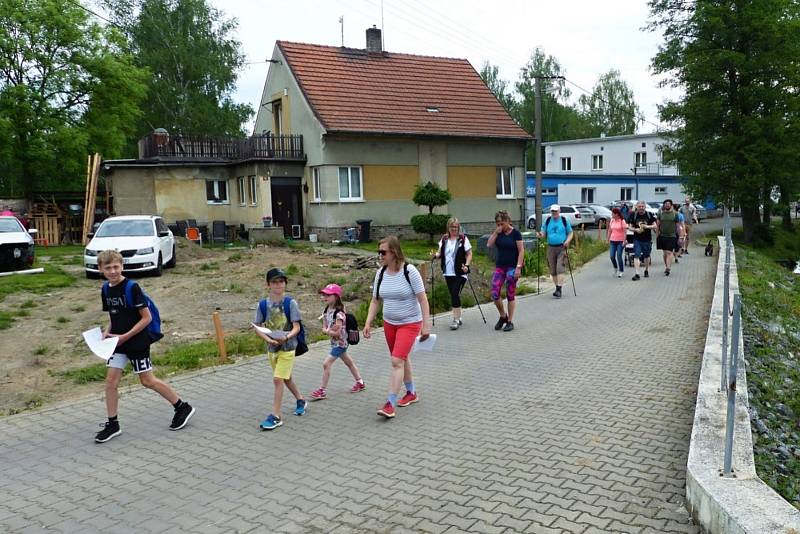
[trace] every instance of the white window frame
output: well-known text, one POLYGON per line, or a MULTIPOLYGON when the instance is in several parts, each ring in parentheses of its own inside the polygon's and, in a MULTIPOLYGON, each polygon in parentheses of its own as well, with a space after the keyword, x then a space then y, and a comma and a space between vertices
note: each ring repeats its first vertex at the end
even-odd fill
POLYGON ((245 179, 242 175, 237 178, 237 190, 238 196, 239 206, 246 206, 247 200, 246 198, 245 179))
POLYGON ((247 188, 250 206, 254 207, 258 205, 258 195, 259 189, 258 176, 252 175, 247 177, 247 188))
POLYGON ((547 188, 543 187, 542 190, 542 195, 557 195, 558 191, 557 187, 553 187, 547 188))
POLYGON ((647 155, 646 151, 640 151, 634 153, 634 166, 637 168, 645 168, 647 165, 647 155))
POLYGON ((572 170, 571 167, 571 157, 562 157, 560 158, 561 166, 561 171, 567 172, 572 170))
POLYGON ((499 184, 501 193, 496 193, 496 198, 501 199, 505 199, 514 198, 514 167, 497 167, 496 176, 496 191, 499 184), (506 191, 506 176, 508 179, 508 183, 509 191, 506 191))
POLYGON ((321 194, 321 171, 320 167, 312 167, 312 172, 313 201, 317 202, 321 202, 322 199, 321 194))
POLYGON ((603 170, 603 154, 592 154, 591 159, 591 170, 594 171, 603 170))
POLYGON ((337 170, 337 181, 339 189, 339 202, 363 202, 363 168, 360 166, 340 166, 337 170), (341 177, 341 173, 343 169, 347 169, 348 185, 347 195, 343 196, 341 177), (358 182, 360 194, 359 196, 352 196, 353 185, 354 181, 353 170, 358 169, 358 182))
POLYGON ((595 200, 597 195, 597 187, 585 187, 581 189, 581 204, 596 204, 595 200), (591 199, 589 198, 591 195, 591 199))
POLYGON ((206 180, 206 186, 207 204, 214 205, 229 205, 230 203, 228 181, 226 180, 206 180), (218 200, 208 199, 208 182, 213 183, 213 189, 214 195, 218 198, 220 198, 220 189, 219 184, 224 182, 225 186, 225 198, 217 201, 218 200))
POLYGON ((626 201, 634 199, 633 198, 633 194, 634 188, 632 187, 621 187, 620 190, 620 200, 626 201))
POLYGON ((659 195, 667 195, 667 189, 669 189, 665 186, 656 186, 654 192, 654 194, 659 195))

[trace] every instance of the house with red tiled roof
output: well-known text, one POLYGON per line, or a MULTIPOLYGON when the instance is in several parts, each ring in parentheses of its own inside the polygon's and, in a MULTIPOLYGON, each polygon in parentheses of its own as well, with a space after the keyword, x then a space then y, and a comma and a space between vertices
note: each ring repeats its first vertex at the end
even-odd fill
MULTIPOLYGON (((302 175, 270 178, 304 191, 302 213, 291 214, 307 234, 317 234, 322 238, 341 238, 343 228, 355 226, 356 220, 369 219, 378 236, 390 232, 409 235, 411 217, 424 211, 411 201, 416 184, 432 181, 449 190, 453 200, 440 210, 457 216, 473 233, 493 226, 494 212, 506 208, 514 219, 524 219, 525 177, 525 148, 531 137, 514 122, 467 60, 395 53, 382 51, 380 29, 367 29, 367 48, 361 49, 277 41, 255 121, 255 135, 302 135, 306 159, 302 175)), ((290 214, 275 211, 278 221, 290 214)))
POLYGON ((284 228, 284 235, 299 238, 316 233, 320 239, 338 239, 359 220, 371 220, 374 234, 411 236, 410 217, 426 211, 411 202, 415 185, 433 181, 451 192, 452 202, 436 211, 457 216, 472 234, 492 229, 494 212, 505 208, 517 222, 524 219, 525 179, 525 148, 532 138, 513 121, 467 60, 395 53, 382 51, 380 29, 367 29, 367 48, 359 49, 277 41, 250 139, 216 138, 197 132, 168 132, 160 127, 140 141, 138 159, 104 161, 104 171, 116 214, 158 214, 170 223, 192 219, 202 226, 218 220, 244 231, 268 221, 284 228))

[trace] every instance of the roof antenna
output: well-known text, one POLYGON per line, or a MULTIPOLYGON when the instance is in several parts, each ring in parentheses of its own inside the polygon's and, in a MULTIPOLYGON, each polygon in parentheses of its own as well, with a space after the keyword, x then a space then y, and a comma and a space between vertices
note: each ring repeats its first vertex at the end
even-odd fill
POLYGON ((381 46, 381 50, 384 51, 386 50, 385 43, 385 36, 384 13, 384 4, 383 0, 381 0, 381 41, 382 39, 381 46))
POLYGON ((341 46, 344 47, 344 36, 343 25, 344 19, 343 15, 339 17, 339 21, 341 29, 341 46))

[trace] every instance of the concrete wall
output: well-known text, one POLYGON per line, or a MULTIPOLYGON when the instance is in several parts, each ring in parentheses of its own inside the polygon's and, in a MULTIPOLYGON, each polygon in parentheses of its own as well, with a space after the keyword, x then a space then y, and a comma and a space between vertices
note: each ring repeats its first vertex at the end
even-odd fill
MULTIPOLYGON (((687 505, 695 521, 705 532, 743 534, 794 534, 800 531, 800 512, 759 479, 755 470, 750 422, 748 411, 748 391, 746 381, 746 367, 741 359, 738 367, 733 457, 734 477, 722 477, 727 393, 720 393, 722 308, 724 279, 724 237, 718 237, 718 264, 715 288, 699 382, 695 412, 687 464, 687 505)), ((730 286, 731 295, 739 290, 734 252, 732 259, 730 286)), ((738 352, 741 358, 744 348, 740 337, 738 352)))
MULTIPOLYGON (((646 162, 651 163, 657 163, 661 161, 661 157, 658 147, 666 143, 663 137, 656 134, 649 134, 637 136, 624 136, 585 140, 580 142, 546 144, 545 149, 544 172, 551 173, 561 173, 561 157, 571 157, 571 173, 628 174, 633 174, 632 169, 635 165, 635 152, 646 152, 646 162), (603 170, 592 171, 592 156, 596 154, 603 154, 603 170)), ((678 175, 677 167, 662 168, 662 175, 678 175)))

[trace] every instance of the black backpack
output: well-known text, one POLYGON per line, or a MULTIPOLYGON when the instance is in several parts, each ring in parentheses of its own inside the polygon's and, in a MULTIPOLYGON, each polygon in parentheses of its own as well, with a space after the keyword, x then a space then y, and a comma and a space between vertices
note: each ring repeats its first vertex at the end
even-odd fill
MULTIPOLYGON (((376 293, 376 297, 380 299, 380 293, 379 293, 383 278, 385 272, 388 267, 384 265, 380 270, 377 284, 376 293)), ((403 268, 403 272, 406 279, 413 292, 413 286, 410 280, 410 277, 408 269, 408 263, 404 263, 403 268)))
MULTIPOLYGON (((552 217, 548 216, 545 222, 545 229, 547 230, 551 221, 551 218, 552 217)), ((565 217, 561 216, 562 223, 565 229, 567 228, 567 223, 565 217)))
MULTIPOLYGON (((345 322, 344 326, 347 340, 349 345, 357 345, 360 341, 360 335, 358 321, 354 314, 345 311, 345 322)), ((323 313, 327 313, 328 309, 327 305, 323 313)), ((335 313, 334 315, 334 321, 335 319, 335 313)))

